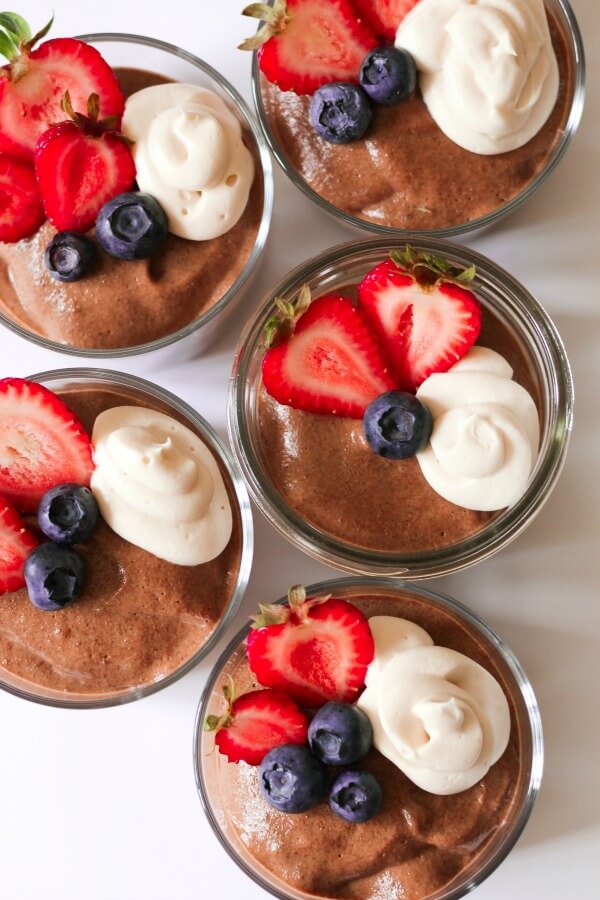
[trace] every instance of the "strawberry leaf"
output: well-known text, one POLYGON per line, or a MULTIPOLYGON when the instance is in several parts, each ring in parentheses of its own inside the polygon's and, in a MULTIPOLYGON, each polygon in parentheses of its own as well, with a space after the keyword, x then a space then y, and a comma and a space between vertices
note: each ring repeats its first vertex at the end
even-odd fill
POLYGON ((21 45, 31 39, 31 32, 28 23, 22 17, 15 13, 9 12, 2 12, 0 15, 0 28, 7 34, 10 39, 16 46, 18 51, 21 45))
POLYGON ((293 333, 297 322, 302 315, 309 307, 312 301, 311 291, 308 284, 304 284, 295 300, 290 301, 277 296, 274 301, 277 310, 267 321, 264 327, 265 335, 265 345, 267 349, 275 346, 290 337, 293 333))
POLYGON ((390 254, 391 260, 400 268, 414 276, 415 280, 424 288, 433 287, 441 281, 448 281, 462 285, 469 284, 475 278, 476 270, 474 264, 464 270, 443 258, 427 252, 419 252, 407 244, 403 250, 393 250, 390 254))

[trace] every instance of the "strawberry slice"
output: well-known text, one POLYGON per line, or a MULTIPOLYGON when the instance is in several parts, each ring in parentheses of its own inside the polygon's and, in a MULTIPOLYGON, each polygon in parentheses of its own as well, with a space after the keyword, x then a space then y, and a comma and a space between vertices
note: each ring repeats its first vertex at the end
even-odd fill
POLYGON ((0 496, 0 595, 6 592, 17 590, 25 585, 25 580, 23 574, 23 568, 26 558, 39 542, 35 536, 24 524, 16 510, 0 496))
POLYGON ((296 586, 289 591, 289 605, 261 606, 261 614, 255 618, 247 640, 247 655, 250 667, 260 684, 284 691, 302 705, 308 707, 317 707, 331 700, 354 702, 364 686, 365 673, 374 656, 374 643, 368 621, 358 609, 347 601, 327 597, 307 599, 304 587, 296 586))
POLYGON ((46 130, 39 139, 35 153, 35 169, 42 200, 47 217, 58 231, 69 230, 84 232, 92 227, 101 208, 112 197, 130 190, 135 179, 135 166, 128 142, 123 136, 98 119, 98 97, 93 93, 87 101, 88 116, 74 112, 67 92, 63 101, 63 107, 71 120, 62 122, 46 130))
POLYGON ((204 731, 216 731, 215 742, 221 752, 233 763, 242 761, 257 767, 266 754, 275 747, 285 744, 303 744, 307 741, 308 719, 291 698, 284 693, 274 690, 255 690, 233 699, 233 688, 226 687, 223 692, 229 706, 224 716, 207 716, 204 731))
POLYGON ((378 44, 376 38, 363 24, 349 0, 286 0, 276 0, 271 8, 264 3, 252 4, 244 10, 243 14, 264 20, 265 24, 258 33, 241 44, 240 49, 257 50, 259 66, 266 78, 284 91, 292 91, 301 94, 311 94, 324 84, 336 81, 358 82, 360 66, 368 52, 378 44))
POLYGON ((2 53, 9 59, 9 63, 0 69, 0 151, 31 160, 40 135, 49 127, 62 119, 61 103, 66 91, 70 93, 75 108, 84 109, 88 97, 95 92, 99 97, 99 111, 102 118, 115 117, 118 126, 124 109, 124 98, 113 71, 95 48, 74 38, 51 39, 32 49, 36 42, 45 36, 53 20, 33 38, 27 24, 21 17, 8 13, 3 15, 2 53))
POLYGON ((0 494, 21 512, 35 512, 41 498, 46 491, 60 483, 70 482, 88 486, 93 468, 91 443, 81 423, 61 399, 42 385, 19 378, 0 378, 0 494))
POLYGON ((405 16, 416 4, 419 0, 352 0, 353 4, 364 20, 365 24, 379 37, 386 42, 394 43, 397 30, 400 23, 405 16))
POLYGON ((463 271, 455 269, 443 260, 428 254, 418 254, 408 247, 403 254, 394 254, 368 273, 359 286, 358 296, 359 304, 374 333, 378 336, 391 361, 401 389, 414 392, 431 373, 446 371, 468 351, 478 337, 481 325, 481 311, 474 293, 456 282, 468 283, 474 275, 474 268, 463 271))
MULTIPOLYGON (((262 365, 263 381, 266 391, 281 404, 315 413, 361 418, 368 404, 378 395, 397 386, 388 370, 387 363, 362 314, 349 299, 335 295, 324 295, 311 303, 296 321, 291 334, 267 350, 262 365)), ((290 331, 287 322, 294 319, 299 308, 289 309, 289 317, 280 320, 279 326, 284 333, 290 331)))
POLYGON ((4 154, 0 154, 0 241, 10 243, 15 242, 30 236, 38 230, 45 218, 44 211, 40 197, 33 167, 29 163, 4 154))

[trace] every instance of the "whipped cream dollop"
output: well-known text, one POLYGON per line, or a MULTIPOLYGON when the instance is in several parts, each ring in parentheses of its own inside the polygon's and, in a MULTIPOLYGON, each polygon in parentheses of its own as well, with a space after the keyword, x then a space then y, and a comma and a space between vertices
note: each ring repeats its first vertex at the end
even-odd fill
POLYGON ((428 445, 416 455, 423 475, 431 487, 444 498, 464 508, 482 511, 495 511, 513 505, 524 493, 536 459, 539 441, 539 419, 535 403, 526 389, 512 380, 512 368, 502 356, 490 349, 474 345, 467 354, 446 372, 430 375, 417 390, 417 397, 431 410, 433 426, 428 445))
POLYGON ((103 518, 114 531, 126 540, 160 558, 179 565, 196 565, 207 562, 219 555, 228 544, 232 530, 232 511, 226 488, 218 466, 210 450, 194 432, 166 414, 138 407, 121 406, 106 410, 95 419, 92 436, 95 467, 91 481, 91 487, 103 518))
POLYGON ((478 154, 498 154, 521 147, 538 132, 547 120, 557 99, 559 84, 558 65, 552 44, 543 0, 420 0, 401 22, 397 32, 395 44, 409 51, 418 67, 421 93, 433 119, 448 138, 465 149, 478 154))
POLYGON ((220 97, 210 90, 182 83, 166 83, 142 89, 129 97, 126 102, 122 126, 123 133, 134 142, 132 149, 137 171, 136 179, 140 190, 154 196, 163 207, 168 217, 170 232, 189 240, 207 240, 221 236, 236 224, 246 207, 254 175, 254 163, 251 153, 243 143, 241 123, 220 97))
POLYGON ((510 714, 507 700, 497 680, 484 668, 463 654, 434 644, 428 633, 411 621, 380 615, 369 620, 375 643, 375 656, 367 671, 366 688, 356 703, 368 716, 373 728, 373 742, 378 751, 388 758, 412 781, 426 791, 440 795, 454 794, 468 789, 478 782, 506 749, 510 734, 510 714))

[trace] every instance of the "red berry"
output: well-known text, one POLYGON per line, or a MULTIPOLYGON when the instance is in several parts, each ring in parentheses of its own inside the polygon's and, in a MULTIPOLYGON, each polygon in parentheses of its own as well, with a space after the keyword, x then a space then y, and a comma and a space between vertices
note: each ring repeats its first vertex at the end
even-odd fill
POLYGON ((243 761, 251 765, 258 766, 264 757, 271 749, 284 744, 303 744, 307 741, 308 722, 307 717, 290 697, 280 691, 270 690, 256 690, 245 694, 234 700, 223 717, 208 717, 205 730, 216 730, 215 742, 221 752, 233 763, 243 761))
POLYGON ((420 283, 413 272, 401 267, 389 258, 370 271, 360 284, 358 295, 359 305, 392 364, 401 389, 414 392, 431 373, 446 371, 468 351, 478 337, 481 325, 481 310, 473 292, 451 281, 445 281, 442 276, 432 282, 420 283))
POLYGON ((40 197, 33 167, 30 163, 4 154, 0 154, 0 241, 10 243, 15 242, 30 236, 38 230, 45 218, 44 211, 40 197))
POLYGON ((0 496, 0 595, 8 591, 14 591, 26 585, 23 573, 23 567, 26 559, 30 553, 39 543, 36 537, 24 524, 16 510, 12 507, 0 496))
POLYGON ((394 42, 399 24, 406 15, 416 4, 419 0, 352 0, 353 4, 364 19, 365 24, 379 37, 390 44, 394 42))
POLYGON ((309 412, 361 418, 368 404, 378 395, 397 386, 387 367, 387 363, 362 314, 349 299, 334 295, 325 295, 315 300, 300 317, 291 336, 267 350, 261 367, 265 390, 280 403, 309 412))
MULTIPOLYGON (((299 94, 311 94, 323 85, 335 81, 358 82, 360 66, 367 52, 377 45, 376 38, 363 24, 349 0, 286 0, 276 0, 270 15, 262 15, 267 24, 262 29, 262 43, 257 54, 260 67, 266 78, 284 91, 293 91, 299 94)), ((241 46, 245 49, 253 49, 260 43, 261 37, 257 36, 241 46)))
POLYGON ((95 48, 71 37, 47 40, 35 50, 21 49, 21 53, 0 70, 0 151, 32 160, 38 138, 50 127, 65 118, 60 105, 67 90, 75 109, 85 109, 88 97, 95 93, 99 98, 99 118, 117 117, 115 125, 119 126, 124 107, 124 98, 113 71, 95 48))
POLYGON ((100 209, 112 197, 130 190, 135 178, 135 166, 129 145, 121 135, 97 120, 97 112, 93 94, 88 101, 89 117, 70 111, 70 98, 66 94, 65 101, 73 121, 63 121, 51 127, 41 135, 35 150, 35 169, 42 201, 48 219, 58 231, 72 230, 83 232, 93 227, 100 209))
POLYGON ((366 671, 374 656, 374 642, 367 618, 354 606, 345 600, 329 598, 307 599, 303 588, 291 588, 289 595, 289 605, 264 607, 262 615, 256 618, 247 640, 247 654, 250 667, 260 684, 286 692, 302 705, 309 707, 318 707, 329 701, 354 702, 363 688, 366 671))
POLYGON ((91 443, 81 423, 61 399, 42 385, 19 378, 0 379, 0 494, 20 511, 33 513, 45 492, 60 483, 70 482, 88 486, 93 468, 91 443))

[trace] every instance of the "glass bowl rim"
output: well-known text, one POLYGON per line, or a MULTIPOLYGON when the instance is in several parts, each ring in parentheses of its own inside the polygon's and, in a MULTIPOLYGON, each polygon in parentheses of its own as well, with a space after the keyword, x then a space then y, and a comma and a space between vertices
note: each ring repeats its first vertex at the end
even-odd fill
POLYGON ((423 237, 449 238, 467 234, 486 228, 508 215, 529 199, 553 171, 565 153, 580 124, 584 105, 586 68, 583 41, 577 20, 568 0, 555 0, 561 14, 568 27, 570 38, 569 51, 574 63, 573 97, 562 135, 543 168, 519 193, 499 207, 475 219, 442 228, 432 229, 406 229, 382 225, 362 219, 337 207, 323 197, 309 185, 288 160, 283 149, 270 128, 260 88, 260 72, 257 53, 253 50, 252 73, 252 95, 258 121, 273 155, 286 176, 314 203, 334 218, 353 228, 376 235, 400 238, 416 233, 423 237))
MULTIPOLYGON (((511 830, 503 839, 495 853, 470 880, 455 888, 450 895, 442 895, 444 900, 457 900, 476 888, 504 861, 516 844, 529 819, 540 788, 544 765, 544 746, 541 713, 532 685, 521 664, 511 649, 485 620, 467 606, 446 594, 412 582, 384 576, 346 576, 322 581, 306 586, 307 596, 317 596, 324 593, 333 594, 347 588, 364 589, 367 593, 374 588, 389 589, 392 593, 402 591, 415 594, 426 601, 432 601, 463 618, 496 649, 509 670, 520 692, 529 725, 531 741, 531 768, 523 804, 511 830)), ((259 873, 252 870, 251 862, 246 862, 227 839, 219 826, 218 818, 213 813, 204 777, 203 757, 200 751, 204 718, 215 685, 229 659, 247 637, 250 627, 247 622, 229 641, 210 671, 197 707, 193 736, 193 762, 197 790, 202 807, 211 829, 228 855, 248 877, 279 900, 291 900, 289 895, 268 884, 259 873)), ((287 601, 287 597, 282 597, 275 603, 282 604, 287 601)))
POLYGON ((244 480, 238 466, 229 449, 211 425, 190 405, 171 392, 148 380, 135 375, 101 368, 76 367, 47 370, 28 376, 28 380, 39 382, 51 388, 53 382, 69 379, 87 381, 92 385, 96 381, 138 390, 166 404, 185 418, 199 433, 213 454, 217 456, 227 472, 238 504, 241 526, 241 554, 238 574, 235 587, 221 618, 205 643, 187 660, 163 678, 140 687, 132 687, 118 693, 86 699, 86 695, 46 697, 36 691, 44 688, 22 678, 23 687, 5 682, 0 670, 0 688, 17 697, 47 706, 68 709, 97 709, 118 706, 147 697, 171 685, 189 672, 212 651, 228 627, 239 607, 248 585, 252 563, 254 546, 254 534, 251 504, 244 480))
POLYGON ((0 312, 0 324, 27 341, 49 350, 71 356, 103 360, 131 357, 144 354, 167 347, 192 334, 211 321, 234 302, 254 272, 264 252, 272 218, 274 195, 274 180, 273 167, 267 142, 247 103, 230 82, 207 62, 174 44, 134 33, 108 32, 78 34, 77 39, 94 45, 98 43, 128 43, 146 47, 166 53, 178 58, 196 68, 213 80, 235 106, 256 142, 263 178, 263 208, 254 246, 248 259, 231 286, 215 304, 195 319, 168 335, 147 342, 126 347, 110 348, 90 348, 68 345, 40 335, 0 312))

